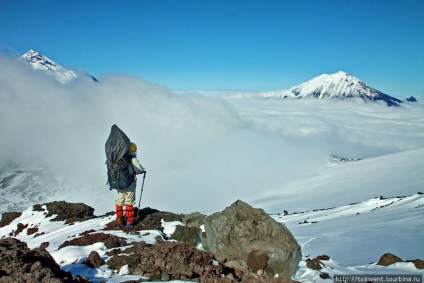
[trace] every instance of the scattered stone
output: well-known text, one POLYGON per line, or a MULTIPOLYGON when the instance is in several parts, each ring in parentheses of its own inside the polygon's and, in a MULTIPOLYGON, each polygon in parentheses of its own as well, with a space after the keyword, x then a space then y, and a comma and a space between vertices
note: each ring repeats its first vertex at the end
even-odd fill
POLYGON ((2 215, 2 217, 0 223, 0 228, 8 225, 14 220, 22 215, 22 213, 20 212, 4 212, 2 215))
POLYGON ((21 223, 18 223, 17 225, 17 229, 14 233, 14 236, 16 236, 22 232, 22 231, 28 227, 28 224, 25 224, 25 225, 21 223))
POLYGON ((238 261, 229 261, 224 264, 224 266, 230 270, 234 275, 235 279, 240 281, 241 280, 247 275, 249 274, 249 269, 248 265, 245 261, 241 260, 236 260, 238 261))
POLYGON ((34 238, 42 235, 46 234, 44 231, 43 232, 35 234, 34 237, 34 238))
POLYGON ((319 274, 320 278, 325 279, 329 279, 330 277, 331 276, 327 273, 324 272, 320 273, 320 276, 319 274))
POLYGON ((39 227, 34 227, 32 228, 28 228, 27 231, 27 235, 31 235, 37 233, 39 229, 37 228, 39 227))
MULTIPOLYGON (((77 275, 73 278, 72 283, 77 283, 82 282, 80 283, 87 282, 91 282, 88 277, 81 275, 77 275)), ((101 282, 107 283, 103 281, 98 282, 101 283, 103 283, 101 282)))
POLYGON ((102 233, 97 233, 93 234, 87 234, 81 237, 76 238, 65 242, 59 246, 59 250, 60 249, 64 247, 72 245, 75 246, 85 246, 95 244, 93 243, 103 242, 108 249, 119 247, 121 247, 127 245, 125 238, 119 237, 115 235, 106 234, 102 233))
POLYGON ((393 264, 397 262, 403 262, 403 260, 398 257, 397 256, 390 253, 387 253, 382 256, 377 264, 378 265, 387 266, 393 264))
POLYGON ((307 267, 312 269, 315 270, 320 270, 322 269, 322 265, 321 261, 317 260, 316 258, 312 259, 308 258, 306 261, 306 265, 307 267))
POLYGON ((225 256, 221 253, 214 253, 213 255, 215 260, 219 262, 220 263, 225 263, 227 260, 225 256))
POLYGON ((273 269, 274 268, 272 268, 268 266, 267 266, 264 271, 265 271, 265 273, 272 277, 274 277, 275 273, 273 269))
POLYGON ((325 261, 330 260, 330 257, 327 255, 320 255, 316 257, 315 258, 315 259, 321 261, 325 261))
POLYGON ((96 232, 96 230, 92 229, 85 231, 80 234, 82 236, 92 233, 96 232))
POLYGON ((104 260, 101 258, 97 251, 92 251, 89 255, 84 263, 91 268, 97 268, 105 264, 104 260))
POLYGON ((167 274, 171 280, 186 280, 195 279, 201 282, 216 282, 221 278, 220 275, 224 272, 223 265, 212 265, 213 254, 205 251, 198 250, 194 247, 186 243, 180 242, 164 242, 151 245, 143 242, 133 243, 133 245, 121 252, 126 255, 115 255, 110 258, 107 263, 112 269, 120 270, 124 265, 128 265, 129 270, 131 274, 150 277, 150 280, 160 280, 164 274, 167 274))
POLYGON ((225 255, 228 260, 246 260, 250 252, 255 249, 266 251, 270 256, 267 265, 273 268, 275 272, 279 274, 283 277, 291 277, 295 271, 301 258, 301 249, 296 240, 287 228, 282 224, 277 222, 261 209, 255 209, 242 201, 238 200, 229 207, 222 211, 211 215, 205 218, 205 226, 208 250, 214 253, 219 252, 225 255))
POLYGON ((299 222, 299 224, 314 224, 318 222, 316 221, 308 221, 308 219, 306 219, 302 222, 299 222))
POLYGON ((424 260, 418 259, 414 259, 416 260, 411 260, 411 262, 413 262, 416 268, 419 269, 424 269, 424 260))
POLYGON ((41 244, 39 248, 41 249, 45 249, 51 244, 48 242, 45 242, 41 243, 41 244))
POLYGON ((247 263, 250 269, 254 272, 256 272, 260 270, 264 270, 266 268, 269 257, 266 252, 267 251, 259 250, 252 250, 249 254, 247 259, 247 263))

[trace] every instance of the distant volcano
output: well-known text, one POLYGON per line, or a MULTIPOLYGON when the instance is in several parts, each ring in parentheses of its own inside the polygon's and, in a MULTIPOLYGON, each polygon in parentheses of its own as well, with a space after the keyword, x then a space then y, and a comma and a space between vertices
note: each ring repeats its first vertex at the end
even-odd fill
POLYGON ((288 97, 301 98, 314 98, 323 99, 327 98, 338 99, 344 99, 359 98, 366 102, 371 101, 382 101, 386 102, 388 106, 398 106, 402 102, 401 100, 383 93, 367 85, 366 84, 350 74, 340 71, 334 74, 323 74, 297 86, 290 88, 289 90, 272 92, 270 96, 278 96, 286 98, 288 97))
POLYGON ((60 82, 64 84, 69 83, 69 82, 81 77, 81 75, 84 77, 89 77, 95 81, 98 81, 94 77, 84 72, 80 72, 83 74, 77 74, 75 71, 69 70, 60 65, 39 52, 32 49, 20 57, 20 59, 26 61, 36 70, 40 70, 56 78, 60 82))

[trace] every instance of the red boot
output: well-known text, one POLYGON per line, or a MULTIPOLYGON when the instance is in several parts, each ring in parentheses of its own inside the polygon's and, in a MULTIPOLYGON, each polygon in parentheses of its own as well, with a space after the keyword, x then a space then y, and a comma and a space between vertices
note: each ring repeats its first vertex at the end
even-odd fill
POLYGON ((127 226, 132 225, 134 220, 134 210, 133 205, 126 205, 126 214, 127 222, 127 226))
POLYGON ((116 210, 117 222, 120 224, 122 220, 123 214, 123 206, 120 206, 116 204, 116 210))

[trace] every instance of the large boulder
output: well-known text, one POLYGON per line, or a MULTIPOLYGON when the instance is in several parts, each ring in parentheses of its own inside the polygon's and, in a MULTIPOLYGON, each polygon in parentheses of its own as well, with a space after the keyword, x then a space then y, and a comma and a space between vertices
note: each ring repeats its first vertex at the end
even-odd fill
POLYGON ((238 200, 229 207, 222 211, 211 215, 205 218, 205 227, 207 242, 207 247, 210 252, 223 254, 230 261, 235 261, 240 260, 247 261, 249 254, 254 250, 265 251, 269 258, 266 266, 272 268, 278 275, 286 277, 291 277, 294 273, 301 259, 301 249, 296 240, 287 228, 282 224, 277 222, 261 209, 256 209, 244 202, 238 200))

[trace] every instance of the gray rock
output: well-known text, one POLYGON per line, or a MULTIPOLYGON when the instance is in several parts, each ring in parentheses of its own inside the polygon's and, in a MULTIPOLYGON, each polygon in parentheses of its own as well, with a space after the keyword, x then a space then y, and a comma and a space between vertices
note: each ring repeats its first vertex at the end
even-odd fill
POLYGON ((294 273, 301 259, 301 249, 296 240, 287 228, 273 219, 261 209, 255 209, 242 201, 238 200, 229 207, 222 211, 211 215, 205 218, 205 227, 208 250, 214 253, 218 252, 223 254, 230 261, 242 260, 247 261, 249 253, 253 250, 264 250, 269 257, 267 266, 272 268, 277 274, 287 277, 291 277, 294 273))
POLYGON ((169 212, 163 212, 163 220, 166 222, 180 221, 181 223, 182 219, 181 215, 169 212))
POLYGON ((183 223, 187 225, 185 226, 191 227, 195 227, 199 228, 204 222, 204 218, 207 216, 198 212, 194 212, 183 217, 182 220, 183 223))
POLYGON ((91 268, 97 268, 105 264, 104 260, 101 258, 97 251, 92 251, 89 255, 85 262, 85 264, 91 268))
POLYGON ((185 226, 177 225, 175 230, 171 237, 173 239, 184 242, 188 243, 193 246, 196 246, 197 242, 197 239, 202 231, 198 228, 194 227, 189 227, 185 226))

